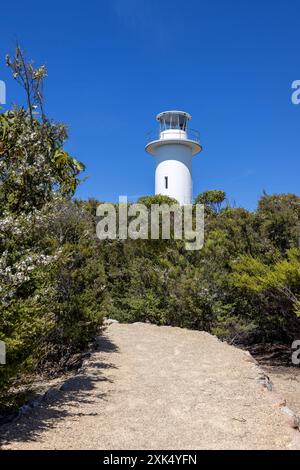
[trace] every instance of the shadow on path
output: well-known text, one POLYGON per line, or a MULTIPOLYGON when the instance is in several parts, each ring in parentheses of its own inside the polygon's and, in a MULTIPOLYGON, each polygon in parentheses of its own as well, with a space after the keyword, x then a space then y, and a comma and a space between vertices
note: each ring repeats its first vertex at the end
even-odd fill
POLYGON ((100 360, 99 353, 118 353, 118 348, 104 335, 98 337, 96 341, 96 352, 92 353, 86 364, 80 372, 74 376, 67 379, 57 387, 50 388, 43 396, 36 406, 30 405, 25 405, 21 416, 17 418, 14 422, 0 426, 0 446, 19 442, 38 441, 41 433, 46 429, 53 428, 61 421, 68 417, 75 420, 79 417, 86 416, 97 416, 98 413, 93 411, 89 412, 89 405, 93 405, 98 400, 106 400, 107 393, 101 393, 101 385, 99 388, 99 383, 104 382, 112 382, 104 373, 109 369, 116 368, 114 364, 106 360, 100 360))

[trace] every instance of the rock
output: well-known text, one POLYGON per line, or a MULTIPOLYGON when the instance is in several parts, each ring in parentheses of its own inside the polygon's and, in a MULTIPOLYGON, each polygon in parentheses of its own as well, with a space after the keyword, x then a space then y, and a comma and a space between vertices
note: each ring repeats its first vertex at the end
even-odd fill
POLYGON ((300 417, 296 415, 294 415, 294 422, 296 426, 296 427, 300 432, 300 417))
POLYGON ((45 393, 43 397, 43 401, 47 402, 51 402, 56 400, 61 396, 61 392, 59 387, 52 387, 45 393))
POLYGON ((300 417, 295 414, 291 409, 286 406, 282 406, 284 407, 281 407, 281 411, 285 414, 288 424, 294 429, 298 429, 300 432, 300 417))
POLYGON ((104 326, 110 326, 112 324, 119 323, 118 321, 113 319, 109 319, 105 318, 103 322, 104 326))
POLYGON ((270 396, 269 398, 273 405, 279 408, 287 406, 286 405, 286 400, 282 397, 276 393, 273 392, 270 396))
POLYGON ((31 413, 32 409, 32 407, 27 404, 23 405, 19 410, 19 416, 24 416, 25 414, 25 416, 31 413))
POLYGON ((247 362, 248 362, 252 363, 257 364, 257 362, 254 358, 249 351, 245 351, 245 356, 247 356, 243 359, 247 362))
POLYGON ((39 406, 41 402, 43 397, 38 397, 37 399, 33 400, 30 404, 31 408, 35 409, 36 408, 39 406))
POLYGON ((271 381, 268 376, 263 373, 257 378, 257 383, 258 383, 268 390, 268 391, 272 391, 273 389, 273 385, 271 381))
POLYGON ((76 392, 82 390, 91 390, 92 386, 91 382, 88 377, 79 374, 75 376, 68 379, 60 386, 59 390, 65 392, 76 392))

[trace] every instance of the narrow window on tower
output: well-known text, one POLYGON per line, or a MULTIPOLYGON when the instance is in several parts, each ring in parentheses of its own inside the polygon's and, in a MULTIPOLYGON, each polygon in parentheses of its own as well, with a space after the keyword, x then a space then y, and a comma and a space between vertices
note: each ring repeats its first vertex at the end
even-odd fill
POLYGON ((168 177, 165 177, 165 189, 168 189, 168 177))

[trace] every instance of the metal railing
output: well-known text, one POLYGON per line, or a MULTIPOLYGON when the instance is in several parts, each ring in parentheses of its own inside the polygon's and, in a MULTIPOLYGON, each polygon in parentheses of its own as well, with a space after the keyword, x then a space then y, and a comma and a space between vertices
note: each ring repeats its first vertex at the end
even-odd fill
MULTIPOLYGON (((188 140, 186 139, 191 140, 200 143, 200 132, 194 129, 189 128, 184 135, 183 133, 178 133, 178 138, 176 135, 176 140, 188 140)), ((146 141, 147 143, 158 140, 162 140, 161 136, 161 132, 158 130, 154 131, 151 131, 146 134, 146 141)), ((164 140, 167 140, 166 136, 164 140)), ((176 131, 176 129, 173 130, 176 131)), ((169 129, 172 130, 174 129, 169 129)))

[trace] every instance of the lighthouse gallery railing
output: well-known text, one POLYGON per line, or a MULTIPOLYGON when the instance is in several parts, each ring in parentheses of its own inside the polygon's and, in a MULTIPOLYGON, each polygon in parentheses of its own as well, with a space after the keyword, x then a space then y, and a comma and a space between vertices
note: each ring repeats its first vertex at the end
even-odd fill
MULTIPOLYGON (((186 134, 180 134, 175 138, 179 140, 181 139, 184 140, 191 140, 200 143, 200 134, 197 130, 189 128, 186 132, 186 134)), ((159 131, 151 131, 146 134, 146 139, 147 143, 154 141, 160 140, 164 140, 161 136, 161 132, 159 131)))

